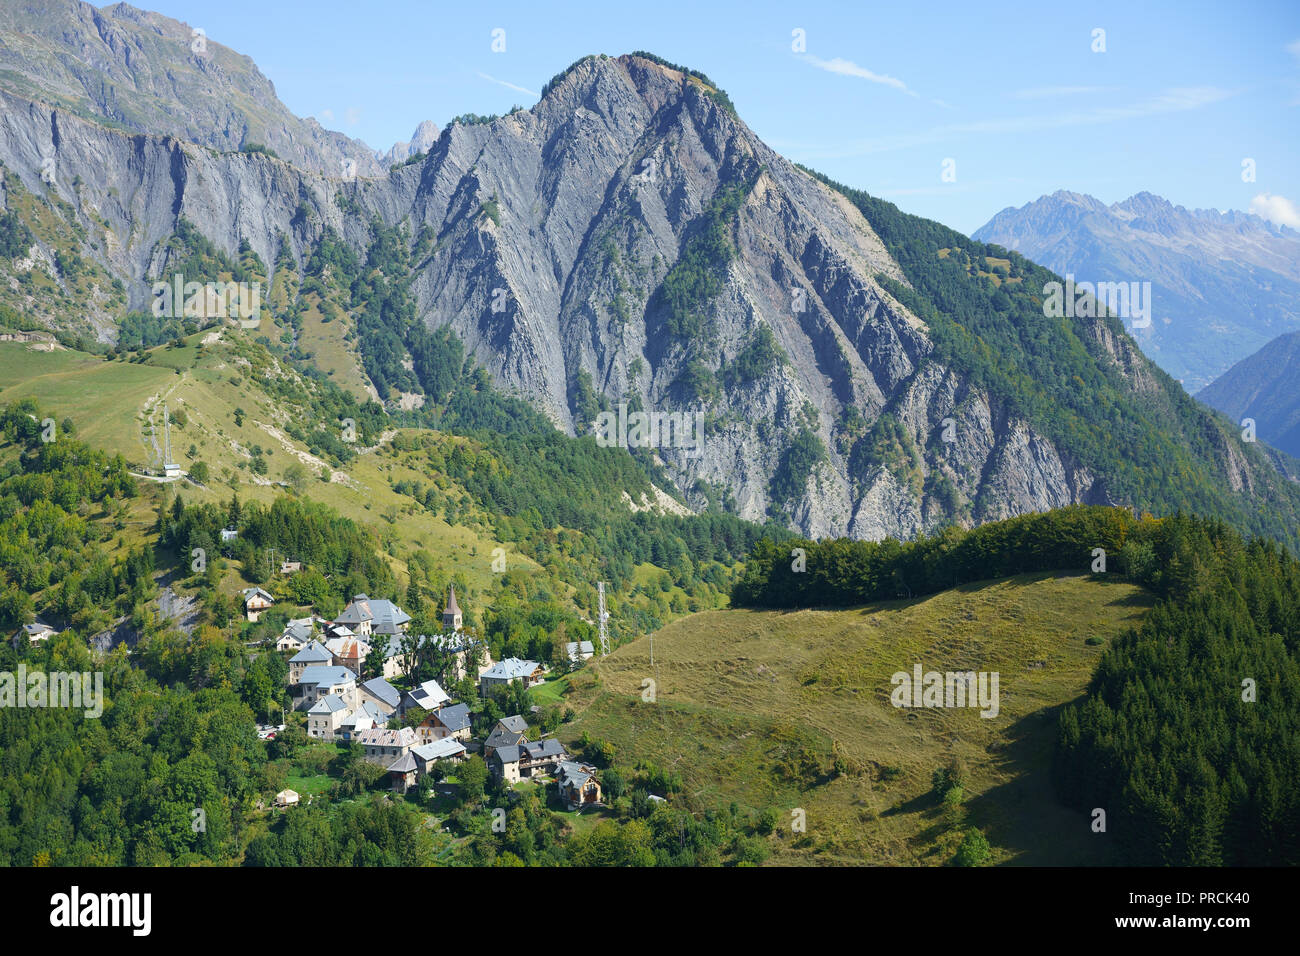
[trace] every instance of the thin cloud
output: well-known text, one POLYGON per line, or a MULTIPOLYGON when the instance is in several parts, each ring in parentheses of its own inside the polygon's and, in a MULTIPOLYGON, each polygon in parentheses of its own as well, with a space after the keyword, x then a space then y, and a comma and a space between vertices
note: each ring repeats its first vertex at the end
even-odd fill
POLYGON ((1286 51, 1299 58, 1300 58, 1300 39, 1297 39, 1286 46, 1286 51))
POLYGON ((1260 193, 1251 200, 1249 212, 1262 217, 1276 224, 1300 230, 1300 210, 1295 203, 1283 196, 1260 193))
POLYGON ((528 89, 491 76, 485 73, 477 72, 479 77, 507 88, 535 97, 540 97, 539 93, 528 89))
POLYGON ((818 159, 843 158, 879 152, 885 152, 932 144, 967 135, 1023 133, 1071 127, 1103 124, 1164 114, 1194 110, 1228 99, 1234 93, 1214 87, 1172 88, 1147 99, 1124 106, 1091 108, 943 125, 915 133, 892 134, 861 141, 844 149, 822 151, 808 157, 818 159))
POLYGON ((895 77, 877 73, 843 58, 834 58, 830 60, 825 60, 809 54, 803 54, 802 59, 818 68, 832 73, 859 78, 875 83, 891 87, 914 96, 918 95, 909 89, 905 82, 895 77))

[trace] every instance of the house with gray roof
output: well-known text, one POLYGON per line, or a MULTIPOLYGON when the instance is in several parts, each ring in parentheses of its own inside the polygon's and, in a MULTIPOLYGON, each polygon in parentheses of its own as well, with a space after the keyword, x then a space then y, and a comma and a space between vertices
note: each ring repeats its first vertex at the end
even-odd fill
POLYGON ((353 599, 335 619, 335 623, 347 626, 355 634, 362 637, 368 637, 373 634, 396 635, 403 633, 411 618, 394 603, 385 599, 372 599, 364 594, 357 594, 353 599))
POLYGON ((431 730, 430 736, 436 739, 450 737, 466 743, 471 736, 471 713, 468 705, 464 703, 451 703, 443 706, 428 716, 416 733, 426 726, 431 730))
POLYGON ((401 712, 405 713, 414 708, 419 708, 430 711, 435 710, 451 700, 450 695, 447 694, 436 680, 431 679, 422 683, 405 694, 402 699, 401 712))
POLYGON ((362 700, 369 700, 387 713, 394 713, 398 711, 403 694, 382 677, 376 677, 362 683, 359 687, 359 692, 362 700))
POLYGON ((551 738, 536 742, 526 742, 496 747, 487 759, 490 771, 510 784, 516 783, 521 779, 553 773, 568 756, 562 744, 556 739, 551 738))
POLYGON ((506 731, 521 734, 526 733, 528 727, 527 720, 521 715, 511 715, 500 719, 496 726, 506 731))
POLYGON ((30 646, 36 644, 60 633, 58 630, 38 620, 33 623, 23 625, 15 635, 12 642, 15 649, 21 647, 24 641, 30 646))
POLYGON ((334 740, 343 721, 350 713, 347 702, 342 695, 327 694, 314 702, 307 711, 307 732, 311 738, 326 741, 334 740))
POLYGON ((293 696, 297 698, 296 708, 309 707, 323 696, 338 695, 343 697, 350 707, 354 704, 356 692, 356 675, 346 668, 330 665, 312 665, 303 669, 298 681, 293 690, 293 696))
POLYGON ((298 651, 305 647, 312 639, 314 632, 315 622, 313 617, 289 620, 276 644, 276 650, 281 651, 298 651))
POLYGON ((592 641, 583 641, 579 642, 568 642, 565 646, 565 652, 568 660, 573 663, 589 660, 594 656, 594 645, 592 641))
POLYGON ((253 587, 242 590, 243 602, 246 611, 247 619, 251 622, 257 622, 261 613, 274 605, 274 598, 269 592, 259 587, 253 587))
POLYGON ((328 665, 332 663, 334 657, 325 646, 317 641, 312 641, 289 660, 289 684, 295 684, 299 683, 302 673, 307 667, 317 665, 328 665))
POLYGON ((585 806, 598 804, 601 800, 601 789, 596 777, 596 768, 590 765, 565 760, 561 761, 555 772, 555 778, 558 785, 560 797, 571 811, 578 810, 585 806))
POLYGON ((405 794, 416 784, 419 773, 419 766, 411 751, 406 751, 386 767, 392 787, 395 792, 405 794))
POLYGON ((490 759, 495 751, 500 748, 510 746, 517 746, 526 742, 527 723, 521 716, 515 715, 498 721, 484 743, 483 752, 485 759, 490 759))
POLYGON ((451 738, 446 738, 414 747, 411 752, 415 757, 420 766, 420 773, 426 773, 431 765, 438 760, 445 760, 458 761, 464 758, 467 752, 463 744, 451 738))
POLYGON ((521 751, 519 745, 505 745, 494 749, 487 759, 489 770, 493 775, 502 779, 508 784, 513 784, 520 781, 520 771, 519 767, 521 751))
POLYGON ((417 743, 416 735, 410 727, 396 729, 372 729, 359 732, 355 738, 364 748, 366 760, 387 767, 396 759, 409 752, 417 743))
POLYGON ((373 729, 386 729, 391 715, 383 712, 371 701, 367 700, 351 712, 341 721, 336 733, 336 737, 346 741, 354 739, 360 732, 373 729))
POLYGON ((531 687, 543 681, 546 668, 537 662, 508 657, 479 674, 480 692, 486 694, 492 687, 501 686, 517 681, 522 681, 525 687, 531 687))

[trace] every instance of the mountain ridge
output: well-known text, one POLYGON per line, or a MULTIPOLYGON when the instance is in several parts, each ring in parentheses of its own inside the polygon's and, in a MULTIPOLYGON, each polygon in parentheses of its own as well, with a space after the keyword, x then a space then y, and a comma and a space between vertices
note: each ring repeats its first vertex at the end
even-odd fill
POLYGON ((1300 232, 1245 212, 1185 208, 1145 190, 1108 206, 1091 196, 1061 190, 1017 207, 1005 207, 970 237, 1015 250, 1061 274, 1072 273, 1078 280, 1150 282, 1155 313, 1148 327, 1130 327, 1130 333, 1159 365, 1194 392, 1281 332, 1300 326, 1300 232))
MULTIPOLYGON (((422 159, 374 177, 339 179, 261 153, 224 153, 173 138, 126 134, 1 91, 0 158, 33 191, 60 197, 93 235, 81 249, 122 281, 133 308, 147 308, 152 281, 178 262, 173 238, 184 221, 231 256, 245 244, 266 263, 285 262, 303 282, 272 310, 268 334, 294 347, 308 284, 340 315, 380 396, 393 410, 429 400, 428 385, 406 357, 421 329, 450 328, 501 389, 527 397, 565 432, 588 432, 597 411, 618 405, 699 413, 711 438, 700 457, 668 445, 652 451, 690 506, 702 511, 720 486, 744 519, 778 516, 807 535, 906 536, 1072 503, 1114 503, 1112 476, 1081 460, 1068 439, 1046 437, 1042 411, 1031 413, 990 392, 959 349, 939 358, 932 334, 935 289, 915 300, 913 282, 941 266, 942 248, 904 268, 879 234, 884 207, 864 205, 784 159, 756 138, 708 77, 649 55, 586 56, 552 79, 538 105, 502 117, 452 122, 422 159), (52 192, 40 178, 42 157, 51 150, 59 157, 52 192), (321 259, 338 242, 355 264, 321 259), (955 440, 939 439, 952 420, 955 440)), ((1121 330, 1097 320, 1079 320, 1063 334, 1073 342, 1095 341, 1089 361, 1122 369, 1123 388, 1163 397, 1168 392, 1121 330)), ((1229 449, 1222 460, 1198 459, 1194 473, 1224 484, 1286 496, 1266 460, 1229 449)), ((981 251, 971 249, 959 281, 979 286, 976 308, 994 310, 1015 298, 1021 322, 1040 312, 1011 280, 998 299, 981 251)), ((1207 428, 1174 402, 1175 432, 1207 428)), ((925 232, 938 225, 903 216, 900 229, 925 232)), ((1167 507, 1168 496, 1133 505, 1167 507)))
POLYGON ((1199 400, 1221 411, 1237 423, 1249 417, 1256 421, 1258 438, 1293 456, 1300 457, 1300 331, 1285 334, 1271 341, 1260 350, 1237 363, 1223 375, 1197 394, 1199 400))

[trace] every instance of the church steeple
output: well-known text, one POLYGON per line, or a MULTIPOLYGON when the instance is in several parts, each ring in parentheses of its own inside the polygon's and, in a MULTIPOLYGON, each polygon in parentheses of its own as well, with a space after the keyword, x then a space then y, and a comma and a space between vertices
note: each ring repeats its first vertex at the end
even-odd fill
POLYGON ((449 594, 442 620, 444 631, 460 631, 462 627, 462 614, 457 602, 453 584, 449 588, 449 594))

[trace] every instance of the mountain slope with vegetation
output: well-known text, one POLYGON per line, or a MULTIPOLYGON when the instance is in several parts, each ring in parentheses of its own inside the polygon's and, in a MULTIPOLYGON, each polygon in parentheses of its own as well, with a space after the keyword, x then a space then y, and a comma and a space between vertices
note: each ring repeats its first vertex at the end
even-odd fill
POLYGON ((1243 359, 1196 395, 1199 400, 1219 410, 1238 423, 1247 417, 1255 420, 1257 438, 1295 457, 1300 457, 1300 330, 1276 338, 1255 353, 1243 359))
POLYGON ((595 751, 618 773, 648 762, 680 777, 671 801, 701 814, 731 809, 760 822, 760 836, 749 852, 775 865, 950 865, 973 828, 993 847, 985 862, 1019 865, 1100 865, 1113 860, 1113 841, 1093 839, 1085 816, 1067 809, 1052 796, 1051 775, 1056 712, 1083 692, 1106 644, 1140 622, 1151 598, 1129 583, 1042 573, 963 585, 920 600, 888 600, 850 608, 781 611, 719 610, 691 616, 633 642, 571 678, 577 719, 560 730, 564 740, 596 742, 595 751), (992 720, 973 709, 897 709, 890 705, 891 676, 921 663, 926 671, 1000 671, 1000 711, 992 720))
POLYGON ((1300 561, 1273 543, 1259 538, 1247 541, 1221 522, 1184 516, 1137 519, 1123 509, 1071 508, 902 544, 843 541, 760 543, 732 597, 735 604, 785 608, 861 602, 902 593, 930 593, 991 574, 1056 568, 1089 570, 1146 587, 1158 600, 1143 621, 1111 644, 1098 663, 1085 699, 1061 711, 1052 778, 1062 799, 1079 811, 1105 810, 1107 832, 1116 834, 1119 861, 1144 865, 1294 865, 1300 857, 1300 798, 1286 785, 1300 770, 1300 699, 1300 561), (791 548, 805 549, 806 572, 793 570, 791 548))
POLYGON ((1241 211, 1189 210, 1145 191, 1108 206, 1090 196, 1060 190, 1018 208, 1005 208, 972 234, 973 239, 1011 249, 1058 273, 1071 273, 1077 281, 1150 283, 1150 325, 1129 330, 1145 354, 1193 394, 1280 333, 1300 327, 1300 232, 1241 211))

